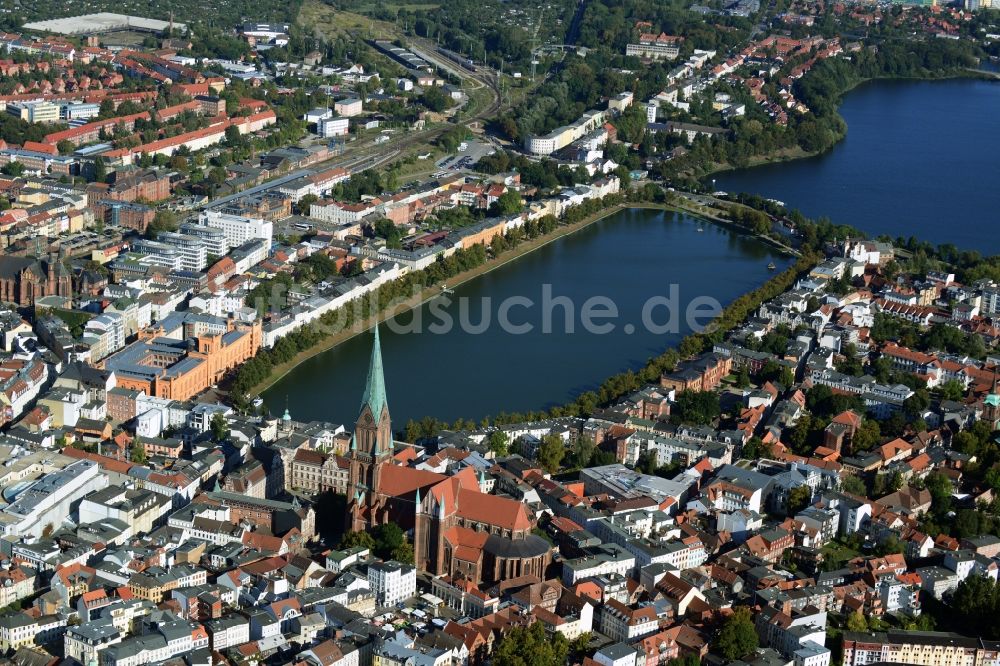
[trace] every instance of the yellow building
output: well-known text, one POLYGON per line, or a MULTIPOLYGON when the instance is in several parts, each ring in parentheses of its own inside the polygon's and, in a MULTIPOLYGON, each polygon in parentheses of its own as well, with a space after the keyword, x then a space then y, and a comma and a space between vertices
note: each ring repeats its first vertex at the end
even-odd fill
POLYGON ((66 628, 66 622, 55 615, 44 615, 36 619, 24 613, 16 613, 0 617, 0 653, 5 653, 27 647, 49 643, 59 638, 66 628))
POLYGON ((997 666, 1000 653, 1000 643, 947 632, 904 631, 874 632, 873 633, 845 632, 843 636, 843 666, 864 666, 875 662, 906 664, 918 666, 997 666))

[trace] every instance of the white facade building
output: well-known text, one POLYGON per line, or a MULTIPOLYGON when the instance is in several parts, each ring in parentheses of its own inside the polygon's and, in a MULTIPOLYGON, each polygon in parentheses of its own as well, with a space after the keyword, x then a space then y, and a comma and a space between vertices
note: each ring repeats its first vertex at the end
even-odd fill
POLYGON ((210 211, 202 211, 199 216, 199 224, 203 226, 220 229, 224 231, 227 249, 234 248, 254 239, 263 239, 269 247, 273 238, 273 223, 266 220, 210 211))
POLYGON ((416 568, 393 561, 383 563, 373 563, 368 568, 368 582, 376 597, 377 606, 392 606, 415 595, 416 591, 416 568))
POLYGON ((58 471, 46 475, 18 495, 17 499, 0 511, 0 521, 4 534, 11 535, 40 537, 47 528, 56 529, 71 515, 71 507, 79 500, 91 492, 105 486, 107 481, 103 476, 97 463, 89 460, 79 460, 58 471))

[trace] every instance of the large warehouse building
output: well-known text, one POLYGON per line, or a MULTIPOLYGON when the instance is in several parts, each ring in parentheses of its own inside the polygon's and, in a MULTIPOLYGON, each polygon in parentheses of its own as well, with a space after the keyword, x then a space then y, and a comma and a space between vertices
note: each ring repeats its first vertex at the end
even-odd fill
MULTIPOLYGON (((23 28, 27 30, 68 35, 81 35, 123 31, 132 31, 162 33, 171 27, 171 22, 147 18, 106 12, 32 22, 24 24, 23 28)), ((185 24, 173 23, 173 28, 182 31, 186 29, 185 24)))

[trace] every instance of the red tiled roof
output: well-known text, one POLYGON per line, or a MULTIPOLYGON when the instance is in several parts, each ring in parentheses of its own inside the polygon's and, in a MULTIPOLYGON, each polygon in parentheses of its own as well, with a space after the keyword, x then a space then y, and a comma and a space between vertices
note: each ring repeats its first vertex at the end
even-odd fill
POLYGON ((439 483, 447 479, 444 475, 429 471, 395 465, 384 465, 379 476, 378 493, 394 497, 403 496, 416 491, 418 487, 422 489, 439 483))
POLYGON ((525 530, 530 529, 532 525, 523 504, 514 500, 480 492, 463 489, 458 493, 458 512, 461 517, 470 520, 498 526, 512 530, 525 530))

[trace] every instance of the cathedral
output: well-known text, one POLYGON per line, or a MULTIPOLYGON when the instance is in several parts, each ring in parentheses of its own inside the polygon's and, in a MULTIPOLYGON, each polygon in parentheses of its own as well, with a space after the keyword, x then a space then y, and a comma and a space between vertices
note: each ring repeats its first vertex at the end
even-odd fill
POLYGON ((10 255, 0 256, 0 301, 11 303, 21 306, 29 306, 34 304, 36 300, 45 296, 61 296, 69 298, 73 296, 73 286, 72 275, 67 269, 59 256, 51 254, 44 260, 33 257, 23 257, 10 255))
POLYGON ((407 466, 396 459, 384 378, 379 333, 376 327, 371 359, 359 415, 347 457, 349 467, 347 528, 356 531, 370 530, 389 522, 397 523, 412 541, 416 566, 435 575, 459 576, 476 584, 491 583, 523 575, 533 575, 543 580, 551 556, 548 542, 531 532, 536 523, 524 504, 512 499, 489 494, 481 489, 485 482, 470 466, 450 476, 407 466))

